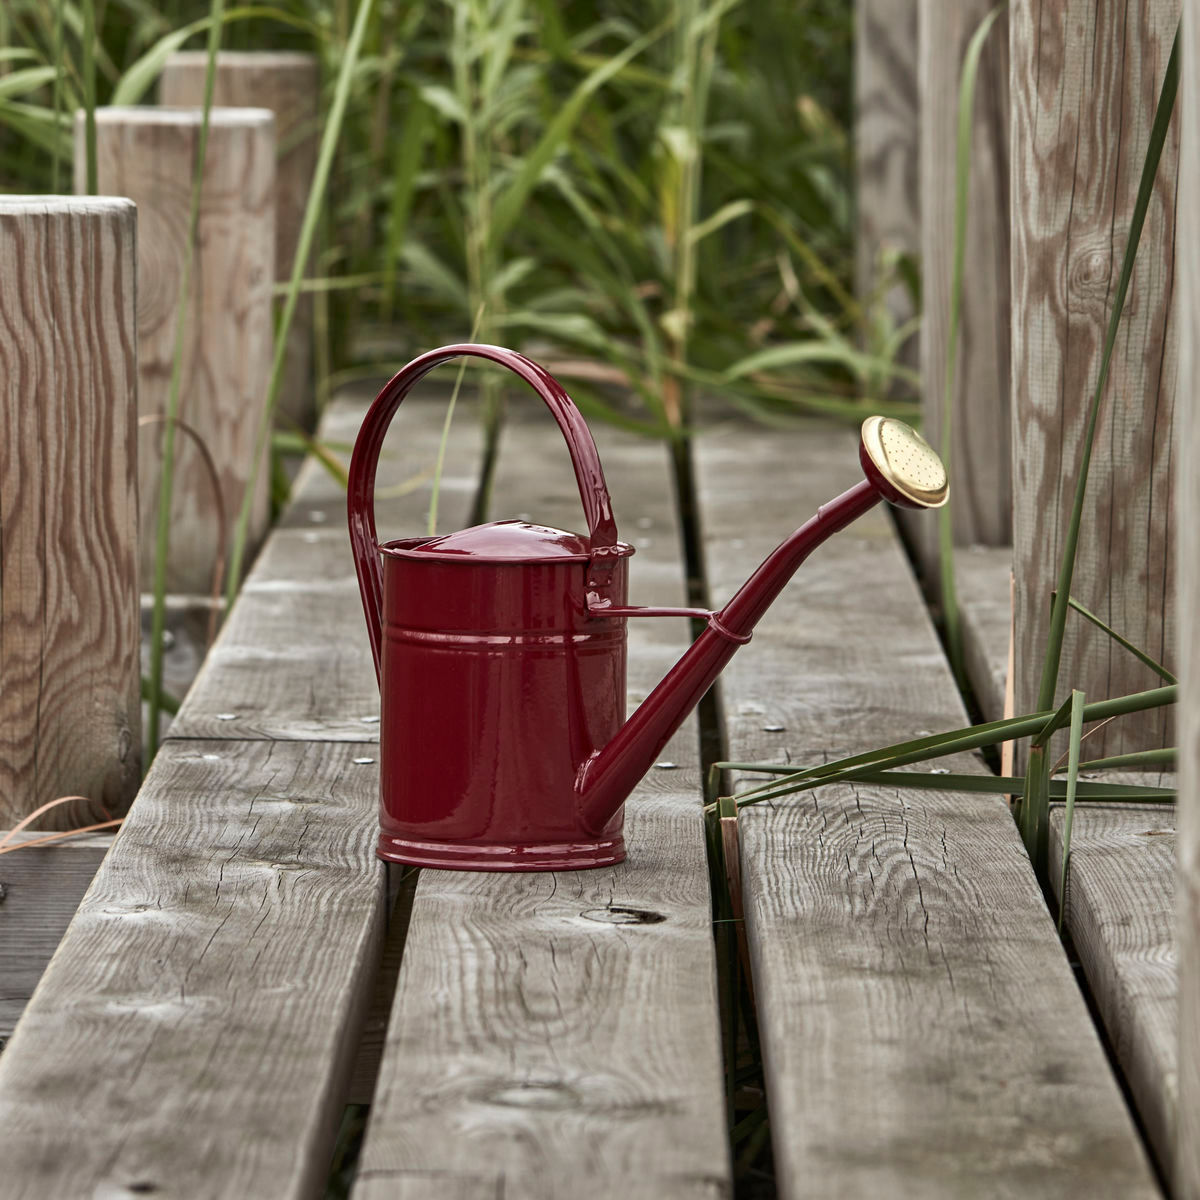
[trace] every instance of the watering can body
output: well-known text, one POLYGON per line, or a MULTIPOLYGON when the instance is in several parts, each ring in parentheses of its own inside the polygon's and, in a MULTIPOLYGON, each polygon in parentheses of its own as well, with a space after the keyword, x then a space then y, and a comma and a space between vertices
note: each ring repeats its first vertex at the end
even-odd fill
POLYGON ((349 532, 381 694, 380 857, 414 865, 477 870, 563 870, 610 865, 623 859, 622 818, 626 798, 809 552, 881 500, 914 507, 934 507, 946 500, 946 478, 941 463, 921 438, 898 421, 873 417, 864 423, 860 459, 866 478, 833 500, 777 547, 721 610, 634 607, 627 603, 629 545, 620 541, 595 444, 581 415, 560 385, 536 363, 501 347, 461 344, 432 351, 414 360, 385 385, 364 420, 351 459, 348 493, 349 532), (430 370, 461 355, 489 360, 510 370, 538 393, 559 425, 571 457, 588 532, 583 535, 518 521, 497 521, 437 537, 413 537, 378 544, 374 514, 374 476, 386 429, 408 392, 430 370), (625 717, 626 624, 630 618, 685 615, 705 621, 702 633, 631 716, 625 717))
MULTIPOLYGON (((588 617, 588 539, 519 522, 497 522, 442 539, 406 539, 381 546, 384 581, 382 670, 380 855, 418 865, 482 869, 546 870, 598 866, 620 861, 624 854, 620 808, 598 829, 581 829, 575 787, 582 763, 612 740, 625 718, 626 621, 620 617, 588 617)), ((627 558, 614 556, 607 583, 612 596, 625 604, 627 558)))

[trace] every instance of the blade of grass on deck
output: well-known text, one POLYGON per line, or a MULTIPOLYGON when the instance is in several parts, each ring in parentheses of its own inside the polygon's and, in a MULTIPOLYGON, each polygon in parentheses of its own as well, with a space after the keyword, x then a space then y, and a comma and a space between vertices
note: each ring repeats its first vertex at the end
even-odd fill
MULTIPOLYGON (((552 874, 487 874, 422 870, 354 1198, 501 1195, 531 1200, 595 1197, 716 1197, 726 1195, 730 1180, 712 932, 696 736, 690 719, 661 757, 677 767, 652 769, 626 806, 627 861, 619 867, 552 874)), ((679 604, 684 592, 665 446, 607 427, 594 429, 623 531, 638 547, 631 565, 631 591, 640 603, 679 604)), ((495 517, 519 516, 565 528, 579 528, 582 518, 577 490, 560 435, 542 411, 514 404, 496 479, 495 517)), ((630 699, 641 699, 687 645, 683 621, 630 622, 630 699)))
MULTIPOLYGON (((741 809, 739 817, 747 924, 768 1086, 772 1143, 781 1197, 868 1195, 1157 1196, 1156 1184, 1056 935, 1009 811, 1000 796, 960 795, 856 782, 741 809)), ((724 674, 724 695, 730 759, 818 762, 967 723, 954 684, 887 516, 878 509, 827 543, 805 564, 724 674)), ((713 597, 719 604, 784 534, 859 476, 854 436, 816 426, 794 437, 726 429, 700 439, 698 461, 713 597)), ((965 755, 938 763, 954 771, 983 770, 976 759, 965 755)))

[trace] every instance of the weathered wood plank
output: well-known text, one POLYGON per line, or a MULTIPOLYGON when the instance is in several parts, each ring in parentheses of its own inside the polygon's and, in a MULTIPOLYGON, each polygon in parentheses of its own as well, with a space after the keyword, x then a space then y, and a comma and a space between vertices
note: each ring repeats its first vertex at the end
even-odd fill
MULTIPOLYGON (((133 799, 141 774, 138 645, 135 296, 136 212, 129 200, 0 196, 0 557, 0 827, 9 827, 32 810, 60 796, 81 795, 120 813, 133 799)), ((87 823, 89 805, 61 806, 47 823, 58 828, 87 823)))
MULTIPOLYGON (((179 434, 173 496, 168 591, 202 595, 210 591, 218 552, 227 546, 250 477, 254 443, 270 376, 273 341, 275 139, 272 114, 262 109, 219 109, 212 112, 197 240, 190 287, 179 417, 204 443, 215 465, 216 481, 189 436, 179 434), (225 527, 213 494, 220 489, 225 527)), ((177 304, 185 254, 200 111, 145 108, 101 108, 96 115, 99 191, 131 197, 138 205, 137 351, 140 417, 153 418, 165 412, 176 341, 177 304)), ((142 578, 151 579, 164 426, 161 421, 142 430, 139 459, 142 578)), ((250 524, 251 550, 257 547, 269 524, 268 471, 262 470, 256 486, 250 524)), ((81 113, 76 124, 76 191, 84 190, 84 131, 81 113)))
MULTIPOLYGON (((713 944, 701 813, 696 734, 690 721, 663 754, 677 769, 653 769, 627 805, 628 862, 616 868, 554 874, 498 875, 423 871, 419 881, 376 1097, 362 1156, 356 1200, 386 1195, 567 1197, 584 1196, 710 1197, 728 1195, 730 1169, 724 1119, 713 944)), ((664 447, 602 427, 595 430, 624 535, 639 547, 630 567, 633 603, 682 603, 683 589, 664 447)), ((571 528, 582 523, 578 495, 559 435, 543 412, 508 429, 496 484, 496 518, 528 511, 533 520, 571 528)), ((681 622, 631 621, 630 701, 640 700, 682 649, 681 622)))
MULTIPOLYGON (((1175 818, 1172 806, 1078 805, 1072 822, 1071 855, 1064 919, 1112 1047, 1160 1165, 1169 1172, 1174 1150, 1177 1095, 1178 985, 1175 940, 1175 818)), ((1060 897, 1063 813, 1058 807, 1051 813, 1051 881, 1060 897)))
MULTIPOLYGON (((275 279, 286 284, 290 279, 317 155, 318 103, 320 92, 319 62, 314 54, 282 51, 254 52, 222 50, 218 56, 213 98, 213 106, 268 109, 274 114, 278 149, 275 190, 275 279)), ((315 394, 312 373, 313 308, 311 296, 300 297, 289 332, 283 379, 279 399, 279 411, 309 429, 315 422, 315 394)), ((158 93, 162 106, 195 107, 203 105, 207 52, 185 51, 172 54, 165 63, 158 93)))
MULTIPOLYGON (((1158 1190, 1002 799, 856 785, 827 788, 740 816, 743 878, 780 1196, 1155 1196, 1158 1190)), ((887 517, 876 511, 824 546, 800 572, 724 675, 730 757, 738 760, 812 762, 965 723, 965 715, 887 517)), ((714 593, 723 598, 790 527, 858 476, 853 437, 815 427, 796 440, 759 432, 702 437, 698 457, 714 593)))
POLYGON ((984 719, 995 720, 1003 717, 1008 674, 1012 625, 1012 552, 1010 547, 971 546, 958 548, 955 555, 956 586, 959 604, 967 676, 984 719))
MULTIPOLYGON (((980 63, 971 131, 966 255, 967 273, 963 292, 955 383, 951 468, 954 537, 957 544, 1009 545, 1011 541, 1010 397, 1010 266, 1009 253, 1008 30, 1003 14, 991 29, 980 63)), ((920 210, 923 315, 920 338, 924 433, 934 446, 940 446, 954 247, 958 95, 961 68, 971 37, 995 6, 990 0, 919 0, 920 210)), ((914 521, 913 527, 929 570, 937 571, 937 521, 914 521)))
POLYGON ((354 745, 171 741, 162 749, 129 816, 0 1060, 0 1158, 5 1164, 5 1196, 131 1195, 306 1197, 320 1195, 383 931, 384 870, 372 855, 378 768, 354 745))
MULTIPOLYGON (((919 255, 920 243, 919 100, 917 78, 918 44, 917 0, 856 0, 855 73, 855 146, 857 201, 856 293, 863 300, 879 289, 881 259, 899 253, 919 255)), ((913 301, 904 287, 896 285, 889 292, 885 300, 894 323, 900 326, 914 315, 913 301)), ((918 344, 914 336, 902 356, 909 365, 917 366, 918 344)))
MULTIPOLYGON (((1179 961, 1178 1124, 1174 1161, 1168 1170, 1179 1200, 1200 1200, 1200 532, 1193 517, 1200 509, 1200 471, 1195 467, 1200 448, 1200 421, 1194 403, 1182 403, 1176 415, 1177 504, 1186 518, 1177 522, 1180 704, 1178 718, 1179 771, 1177 920, 1179 961)), ((1200 0, 1183 0, 1181 93, 1180 98, 1181 143, 1179 233, 1176 251, 1180 285, 1180 372, 1185 397, 1200 378, 1200 70, 1200 0)))
MULTIPOLYGON (((1012 126, 1013 212, 1013 409, 1015 617, 1015 700, 1017 711, 1034 711, 1048 631, 1049 610, 1082 454, 1082 440, 1155 107, 1179 16, 1179 0, 1137 0, 1120 6, 1065 0, 1050 5, 1018 0, 1010 8, 1012 63, 1012 126)), ((1173 294, 1178 122, 1172 123, 1145 224, 1098 426, 1073 590, 1080 601, 1160 662, 1174 662, 1176 638, 1171 439, 1177 367, 1173 294)), ((1154 687, 1158 678, 1086 621, 1071 620, 1056 704, 1075 686, 1097 699, 1154 687)), ((1111 724, 1091 740, 1097 757, 1172 743, 1172 710, 1162 708, 1111 724)))
MULTIPOLYGON (((0 1049, 8 1039, 113 840, 111 834, 86 834, 48 845, 31 846, 0 856, 0 1049)), ((42 833, 21 833, 14 836, 13 843, 26 843, 46 835, 42 833)))

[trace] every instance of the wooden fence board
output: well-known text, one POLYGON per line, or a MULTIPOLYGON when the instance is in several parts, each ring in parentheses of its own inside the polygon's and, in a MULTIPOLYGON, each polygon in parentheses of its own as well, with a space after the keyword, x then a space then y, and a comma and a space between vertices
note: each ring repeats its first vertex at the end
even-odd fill
MULTIPOLYGON (((1094 804, 1077 806, 1072 823, 1071 858, 1064 919, 1113 1049, 1160 1165, 1169 1173, 1174 1148, 1178 1087, 1178 989, 1175 920, 1175 814, 1172 806, 1123 806, 1094 804)), ((1061 877, 1063 811, 1057 807, 1051 814, 1051 880, 1058 894, 1061 877)))
MULTIPOLYGON (((138 651, 135 282, 136 211, 128 200, 107 198, 2 197, 0 203, 0 555, 0 825, 6 829, 43 804, 66 795, 81 795, 116 812, 124 811, 136 792, 141 773, 138 651)), ((92 804, 60 807, 45 824, 61 828, 88 823, 92 804)))
MULTIPOLYGON (((274 114, 278 155, 275 177, 275 281, 286 284, 290 279, 316 160, 319 125, 320 69, 315 54, 283 51, 223 51, 219 53, 214 83, 213 106, 237 108, 266 108, 274 114)), ((309 429, 313 426, 315 413, 312 370, 313 304, 311 296, 300 296, 290 327, 278 410, 309 429)), ((158 94, 162 106, 200 107, 203 103, 207 60, 206 50, 178 51, 166 60, 158 94)), ((304 273, 311 276, 311 261, 304 273)))
MULTIPOLYGON (((954 537, 957 544, 1011 544, 1009 166, 1008 31, 1003 13, 990 30, 981 60, 972 115, 965 253, 967 268, 962 299, 954 395, 951 468, 954 537)), ((995 6, 991 0, 919 0, 920 210, 923 317, 920 336, 924 434, 935 447, 940 445, 954 247, 958 104, 961 69, 970 39, 995 6)), ((928 569, 935 570, 938 558, 937 522, 917 520, 912 525, 928 569)))
MULTIPOLYGON (((1121 5, 1065 0, 1052 4, 1015 0, 1010 9, 1012 64, 1012 207, 1014 548, 1016 637, 1015 700, 1017 712, 1035 711, 1054 589, 1082 454, 1082 441, 1154 113, 1179 16, 1179 0, 1137 0, 1121 5)), ((1170 448, 1177 373, 1174 269, 1178 119, 1170 127, 1146 219, 1098 424, 1072 591, 1079 601, 1161 663, 1175 660, 1173 473, 1179 461, 1170 448)), ((1159 679, 1093 626, 1074 618, 1069 622, 1056 705, 1076 686, 1097 700, 1154 687, 1159 679)), ((1173 743, 1173 710, 1163 707, 1117 721, 1092 738, 1091 751, 1098 757, 1173 743)))
MULTIPOLYGON (((856 785, 825 789, 766 808, 745 809, 739 820, 749 936, 768 1083, 772 1138, 781 1196, 1156 1196, 1157 1187, 1053 928, 1010 815, 1002 799, 856 785)), ((965 715, 888 519, 877 511, 831 541, 799 573, 725 674, 725 703, 732 759, 813 762, 965 723, 965 715)), ((701 492, 715 598, 722 599, 793 525, 858 476, 853 437, 815 427, 796 439, 763 433, 709 434, 699 445, 701 492)))
MULTIPOLYGON (((1179 961, 1178 1126, 1175 1159, 1168 1172, 1179 1200, 1200 1200, 1200 528, 1193 516, 1200 511, 1200 472, 1195 466, 1200 450, 1200 420, 1194 403, 1181 403, 1176 416, 1177 505, 1184 519, 1177 522, 1178 589, 1180 702, 1178 708, 1179 784, 1178 807, 1178 947, 1179 961)), ((1200 0, 1184 0, 1180 37, 1183 62, 1178 117, 1181 123, 1180 156, 1179 233, 1176 251, 1180 286, 1180 377, 1184 396, 1190 397, 1200 374, 1200 70, 1200 0)))
MULTIPOLYGON (((213 109, 211 116, 195 254, 190 282, 178 417, 202 439, 214 463, 225 521, 214 497, 214 480, 190 437, 180 432, 173 493, 168 589, 174 593, 207 594, 220 550, 229 548, 234 523, 248 485, 258 424, 265 402, 273 355, 272 296, 274 269, 276 143, 273 116, 265 109, 213 109)), ((200 110, 103 107, 95 113, 99 191, 133 199, 138 207, 137 317, 138 405, 141 418, 164 413, 174 362, 179 291, 186 251, 192 180, 200 126, 200 110)), ((162 422, 143 429, 139 443, 138 490, 141 514, 141 575, 152 579, 163 430, 162 422)), ((259 545, 269 526, 268 471, 261 471, 255 486, 249 529, 251 551, 259 545)), ((84 120, 76 115, 75 191, 86 190, 84 120)))
MULTIPOLYGON (((919 98, 917 76, 918 0, 856 0, 855 75, 855 149, 857 200, 856 292, 861 300, 872 296, 879 288, 881 258, 899 253, 916 256, 920 249, 919 98)), ((896 326, 913 318, 915 308, 906 288, 896 285, 886 294, 886 305, 896 326)), ((918 343, 915 337, 908 342, 901 357, 910 367, 917 365, 918 343)))
MULTIPOLYGON (((355 1200, 385 1195, 518 1195, 536 1200, 582 1196, 710 1197, 728 1195, 729 1171, 718 1027, 714 951, 701 813, 696 733, 690 719, 659 759, 678 766, 653 769, 627 805, 628 861, 617 868, 552 874, 486 875, 425 870, 420 875, 355 1200), (446 1190, 426 1191, 432 1178, 445 1182, 446 1190)), ((601 426, 595 430, 623 535, 639 547, 631 563, 632 603, 683 603, 683 584, 664 447, 601 426)), ((579 528, 583 516, 560 436, 543 412, 508 428, 498 470, 496 518, 527 512, 534 521, 579 528)), ((646 620, 630 622, 629 700, 640 700, 684 646, 682 622, 646 620)))
POLYGON ((5 1196, 130 1195, 297 1197, 320 1195, 384 926, 384 870, 372 855, 378 767, 355 762, 361 747, 331 744, 169 741, 160 753, 129 817, 0 1060, 0 1158, 5 1164, 5 1196))

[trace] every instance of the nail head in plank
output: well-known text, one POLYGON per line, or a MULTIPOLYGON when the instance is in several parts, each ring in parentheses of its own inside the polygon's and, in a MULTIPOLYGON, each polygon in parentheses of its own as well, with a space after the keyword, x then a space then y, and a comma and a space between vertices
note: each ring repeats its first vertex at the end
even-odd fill
MULTIPOLYGON (((767 1074, 775 1160, 781 1197, 850 1195, 1157 1196, 1153 1177, 1064 956, 1008 811, 1000 799, 858 785, 834 787, 742 811, 739 818, 748 925, 767 1074)), ((826 544, 803 566, 726 673, 724 688, 732 759, 814 762, 967 723, 938 644, 885 513, 876 510, 826 544), (764 715, 787 728, 786 745, 763 731, 764 715)), ((814 426, 792 440, 759 431, 702 436, 698 459, 715 599, 722 599, 753 567, 779 537, 857 477, 855 440, 844 432, 814 426), (760 484, 783 478, 789 489, 760 484)), ((972 759, 930 764, 970 770, 972 759)))

